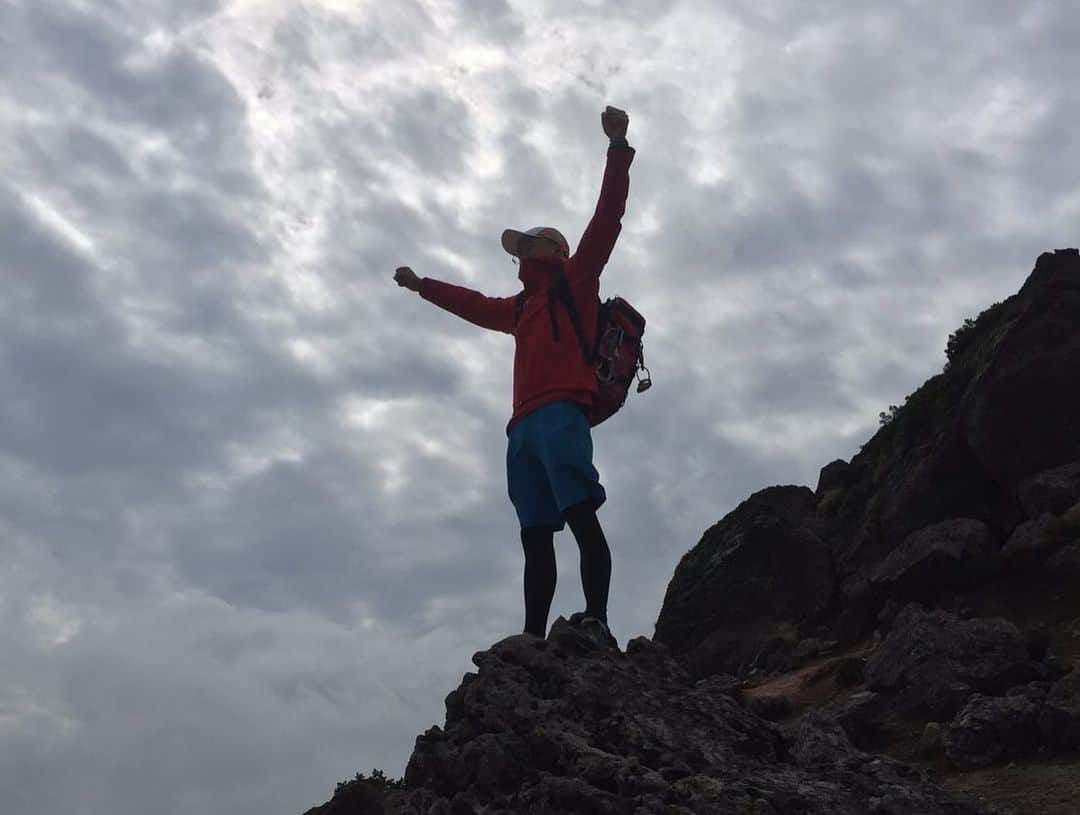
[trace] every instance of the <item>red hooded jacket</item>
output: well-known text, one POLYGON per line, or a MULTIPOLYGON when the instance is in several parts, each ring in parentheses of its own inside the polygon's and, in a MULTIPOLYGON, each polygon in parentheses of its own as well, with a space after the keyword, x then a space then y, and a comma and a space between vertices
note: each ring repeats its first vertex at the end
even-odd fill
POLYGON ((523 283, 526 298, 517 326, 514 319, 515 297, 494 298, 466 288, 425 277, 420 282, 419 294, 425 299, 481 327, 512 334, 515 338, 513 389, 513 412, 506 428, 507 436, 516 421, 542 406, 558 400, 571 400, 590 406, 598 389, 594 368, 585 362, 565 304, 556 301, 555 317, 558 324, 559 342, 554 340, 547 302, 554 262, 561 263, 578 312, 587 347, 592 347, 596 330, 599 278, 619 235, 629 189, 629 169, 636 151, 632 147, 613 145, 609 147, 598 206, 574 254, 569 259, 521 260, 518 277, 523 283))

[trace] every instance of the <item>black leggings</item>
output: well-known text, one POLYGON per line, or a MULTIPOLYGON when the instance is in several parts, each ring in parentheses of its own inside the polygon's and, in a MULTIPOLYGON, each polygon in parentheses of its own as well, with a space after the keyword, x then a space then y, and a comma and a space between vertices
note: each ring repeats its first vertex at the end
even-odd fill
MULTIPOLYGON (((591 502, 584 502, 568 508, 563 514, 579 546, 581 579, 586 601, 585 613, 607 622, 607 604, 611 570, 610 550, 591 502)), ((557 574, 553 540, 554 530, 550 527, 528 527, 521 530, 521 538, 525 554, 524 587, 526 615, 524 632, 546 637, 547 621, 556 585, 557 574)))

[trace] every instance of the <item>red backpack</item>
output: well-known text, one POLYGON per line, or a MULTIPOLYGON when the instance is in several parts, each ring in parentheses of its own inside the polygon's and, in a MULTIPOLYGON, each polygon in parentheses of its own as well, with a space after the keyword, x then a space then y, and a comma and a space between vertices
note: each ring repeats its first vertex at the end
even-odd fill
MULTIPOLYGON (((558 268, 548 293, 548 305, 554 339, 560 340, 554 313, 554 302, 558 300, 565 303, 586 364, 595 365, 599 392, 592 405, 589 416, 590 426, 596 426, 619 410, 626 401, 631 381, 638 376, 637 392, 641 393, 652 386, 650 372, 644 364, 642 339, 646 321, 627 301, 617 296, 602 302, 597 298, 598 315, 596 337, 591 351, 587 348, 578 313, 563 271, 558 268)), ((524 306, 525 295, 524 290, 517 295, 515 302, 515 325, 524 306)))

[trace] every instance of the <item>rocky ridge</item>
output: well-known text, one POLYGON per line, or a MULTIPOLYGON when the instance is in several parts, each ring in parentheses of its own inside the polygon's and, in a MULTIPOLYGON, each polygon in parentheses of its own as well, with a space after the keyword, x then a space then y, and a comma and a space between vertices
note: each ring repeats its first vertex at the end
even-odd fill
POLYGON ((777 486, 758 491, 708 530, 677 566, 651 639, 634 638, 622 652, 559 619, 546 640, 523 635, 508 638, 473 656, 476 667, 447 698, 447 723, 419 736, 400 791, 358 781, 341 785, 333 798, 307 815, 518 813, 977 813, 1059 812, 1043 774, 1038 808, 1014 794, 1024 777, 999 785, 993 776, 1032 761, 1064 787, 1080 782, 1080 593, 1075 590, 1080 572, 1080 253, 1062 250, 1041 255, 1021 291, 970 321, 950 338, 948 366, 909 397, 851 461, 834 461, 822 469, 817 487, 777 486))

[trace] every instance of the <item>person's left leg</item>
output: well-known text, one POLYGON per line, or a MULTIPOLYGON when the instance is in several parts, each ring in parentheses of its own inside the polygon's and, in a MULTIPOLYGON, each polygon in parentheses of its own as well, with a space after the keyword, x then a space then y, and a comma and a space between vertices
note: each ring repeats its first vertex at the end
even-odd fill
POLYGON ((586 602, 585 616, 591 616, 607 623, 607 608, 611 571, 611 559, 610 550, 596 514, 593 501, 585 501, 567 508, 564 512, 564 518, 571 529, 579 547, 581 579, 586 602))
POLYGON ((557 580, 557 572, 553 541, 554 530, 550 527, 538 526, 521 528, 521 539, 525 555, 524 580, 525 620, 524 633, 530 633, 542 638, 546 636, 548 618, 557 580))

